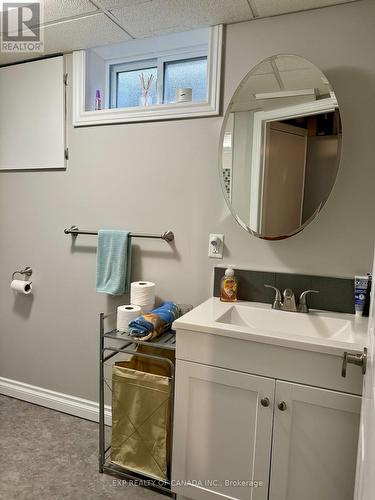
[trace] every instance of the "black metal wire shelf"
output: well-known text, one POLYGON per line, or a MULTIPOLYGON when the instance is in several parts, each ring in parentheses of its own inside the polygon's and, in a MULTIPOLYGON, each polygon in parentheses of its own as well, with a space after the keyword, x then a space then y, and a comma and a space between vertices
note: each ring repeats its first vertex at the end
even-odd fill
POLYGON ((105 322, 109 319, 113 320, 116 314, 108 314, 100 313, 100 374, 99 397, 99 472, 110 474, 121 479, 130 481, 134 484, 157 490, 175 499, 176 495, 171 491, 170 474, 167 481, 163 481, 157 480, 153 477, 140 474, 111 462, 109 457, 111 448, 111 443, 107 446, 105 434, 106 432, 104 393, 106 383, 104 373, 105 366, 109 360, 119 354, 135 355, 146 358, 158 359, 164 361, 171 369, 172 398, 171 403, 171 419, 170 448, 172 451, 173 431, 174 387, 175 370, 173 362, 164 355, 162 350, 175 350, 176 346, 176 339, 174 331, 168 331, 151 341, 146 342, 134 339, 127 333, 121 332, 116 329, 105 331, 105 322), (156 353, 158 348, 162 349, 160 355, 156 354, 137 353, 137 347, 142 344, 146 344, 156 348, 156 353), (108 340, 119 340, 123 343, 118 346, 106 345, 108 340))

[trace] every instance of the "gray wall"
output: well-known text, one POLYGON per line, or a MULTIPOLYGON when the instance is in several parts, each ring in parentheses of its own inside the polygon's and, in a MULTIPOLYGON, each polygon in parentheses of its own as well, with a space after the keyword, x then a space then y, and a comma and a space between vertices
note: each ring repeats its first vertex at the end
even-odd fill
POLYGON ((1 376, 90 399, 97 399, 98 313, 114 309, 121 302, 95 293, 95 236, 79 236, 75 248, 63 231, 66 226, 77 224, 83 228, 115 227, 143 231, 162 231, 170 228, 176 232, 176 246, 171 248, 162 241, 136 241, 133 278, 155 280, 160 298, 198 304, 212 293, 212 267, 219 262, 207 259, 208 232, 224 232, 227 247, 224 262, 261 270, 288 271, 309 274, 348 276, 369 271, 372 262, 375 198, 372 193, 375 180, 373 126, 375 75, 375 1, 365 0, 346 5, 230 26, 227 31, 224 88, 224 107, 249 68, 274 53, 296 53, 309 59, 323 70, 334 87, 340 104, 344 128, 343 162, 334 190, 320 217, 300 234, 286 241, 268 242, 249 237, 232 219, 222 196, 217 170, 219 135, 223 117, 164 122, 82 128, 69 131, 71 158, 67 172, 29 172, 0 173, 0 358, 1 376), (8 286, 12 270, 26 265, 34 267, 34 296, 14 297, 8 286))
POLYGON ((339 139, 341 141, 337 135, 329 136, 307 136, 307 147, 304 195, 303 204, 303 223, 307 220, 314 214, 321 202, 326 200, 329 195, 336 178, 339 165, 337 153, 339 146, 339 139))

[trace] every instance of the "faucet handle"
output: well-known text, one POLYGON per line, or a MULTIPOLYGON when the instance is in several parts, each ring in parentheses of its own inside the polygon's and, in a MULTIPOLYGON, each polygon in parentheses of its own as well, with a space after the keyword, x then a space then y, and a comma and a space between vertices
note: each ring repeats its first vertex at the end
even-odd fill
POLYGON ((280 310, 282 305, 282 298, 280 290, 276 287, 268 284, 264 284, 265 287, 275 290, 275 297, 272 306, 273 309, 280 310))
POLYGON ((310 289, 312 290, 307 290, 302 292, 299 298, 299 311, 304 313, 308 313, 309 312, 309 308, 307 302, 307 295, 310 293, 321 293, 317 290, 314 290, 310 289))

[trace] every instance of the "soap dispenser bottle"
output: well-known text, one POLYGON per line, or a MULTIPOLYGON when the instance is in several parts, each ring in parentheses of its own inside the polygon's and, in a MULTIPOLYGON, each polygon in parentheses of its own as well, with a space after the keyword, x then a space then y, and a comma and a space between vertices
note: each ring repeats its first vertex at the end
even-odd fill
POLYGON ((220 300, 224 302, 237 302, 237 293, 238 283, 234 275, 233 265, 229 265, 225 272, 225 273, 221 281, 220 296, 220 300))

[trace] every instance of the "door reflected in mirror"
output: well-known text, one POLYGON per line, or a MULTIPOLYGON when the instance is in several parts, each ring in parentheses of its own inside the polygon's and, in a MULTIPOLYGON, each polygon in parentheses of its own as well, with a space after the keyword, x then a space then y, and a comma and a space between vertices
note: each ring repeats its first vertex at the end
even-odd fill
POLYGON ((242 81, 229 106, 223 125, 219 170, 224 194, 232 213, 241 226, 256 236, 266 239, 284 239, 299 232, 316 217, 329 197, 338 172, 342 138, 341 120, 336 96, 325 75, 314 65, 302 57, 291 55, 279 55, 268 58, 253 69, 242 81))

